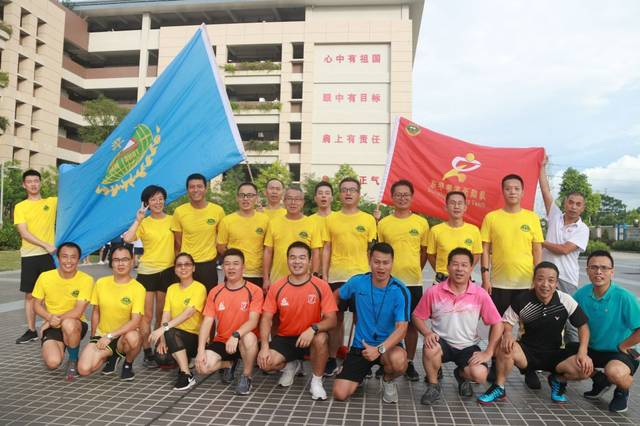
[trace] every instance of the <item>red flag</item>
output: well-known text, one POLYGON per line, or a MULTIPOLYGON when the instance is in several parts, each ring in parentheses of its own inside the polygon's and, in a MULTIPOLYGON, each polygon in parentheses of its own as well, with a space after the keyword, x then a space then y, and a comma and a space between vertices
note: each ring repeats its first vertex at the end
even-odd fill
POLYGON ((444 199, 448 191, 462 191, 466 195, 468 206, 464 221, 480 226, 486 213, 504 206, 500 179, 509 174, 517 174, 524 179, 524 195, 521 207, 532 210, 540 169, 544 156, 544 148, 499 148, 476 145, 431 131, 401 117, 397 121, 391 139, 391 145, 382 186, 382 202, 389 205, 393 203, 390 194, 391 184, 400 179, 407 179, 413 183, 415 190, 412 209, 432 217, 447 219, 444 199))

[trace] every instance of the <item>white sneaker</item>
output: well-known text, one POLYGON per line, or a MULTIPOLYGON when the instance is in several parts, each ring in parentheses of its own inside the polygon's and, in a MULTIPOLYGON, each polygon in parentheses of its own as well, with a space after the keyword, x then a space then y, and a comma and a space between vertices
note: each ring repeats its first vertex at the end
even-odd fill
POLYGON ((277 384, 283 387, 288 387, 292 385, 296 374, 298 369, 298 362, 296 360, 285 363, 287 364, 282 371, 281 376, 277 384))
POLYGON ((387 403, 398 403, 398 396, 396 383, 393 380, 389 382, 385 381, 381 376, 381 382, 383 394, 383 401, 387 403))
POLYGON ((313 377, 311 381, 310 388, 310 392, 312 396, 312 400, 326 400, 327 396, 326 392, 323 386, 322 377, 313 377))
POLYGON ((101 260, 97 263, 100 265, 104 265, 105 263, 105 262, 101 260))

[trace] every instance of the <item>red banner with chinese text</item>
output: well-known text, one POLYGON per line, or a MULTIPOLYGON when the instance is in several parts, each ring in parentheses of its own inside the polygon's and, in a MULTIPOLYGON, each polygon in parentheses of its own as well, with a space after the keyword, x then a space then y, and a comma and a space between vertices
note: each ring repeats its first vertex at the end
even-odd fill
POLYGON ((524 179, 524 195, 521 207, 532 210, 541 166, 544 156, 544 148, 499 148, 476 145, 434 132, 401 117, 397 122, 392 135, 389 155, 382 186, 382 202, 391 206, 390 187, 398 179, 407 179, 413 183, 415 191, 412 210, 434 217, 446 220, 447 216, 444 206, 446 193, 450 191, 463 191, 467 198, 468 207, 465 217, 465 221, 479 226, 487 213, 503 206, 501 179, 508 174, 517 174, 524 179))

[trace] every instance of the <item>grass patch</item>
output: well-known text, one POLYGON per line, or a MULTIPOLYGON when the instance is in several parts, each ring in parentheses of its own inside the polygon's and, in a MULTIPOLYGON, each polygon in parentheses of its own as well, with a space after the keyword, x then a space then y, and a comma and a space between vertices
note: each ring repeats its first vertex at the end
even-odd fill
POLYGON ((0 271, 15 270, 20 269, 20 254, 19 250, 8 250, 6 251, 0 251, 0 271))

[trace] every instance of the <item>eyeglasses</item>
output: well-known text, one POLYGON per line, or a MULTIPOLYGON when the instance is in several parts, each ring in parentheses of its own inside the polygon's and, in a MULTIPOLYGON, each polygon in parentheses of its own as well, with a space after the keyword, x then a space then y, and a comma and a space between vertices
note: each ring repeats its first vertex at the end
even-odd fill
POLYGON ((601 265, 590 265, 592 266, 588 266, 587 269, 592 272, 596 272, 600 271, 605 272, 610 270, 614 268, 612 267, 601 265))
POLYGON ((184 262, 186 263, 176 263, 175 266, 177 268, 188 268, 193 266, 193 263, 189 262, 184 262))
POLYGON ((342 193, 349 193, 354 194, 359 192, 360 191, 356 188, 341 188, 340 191, 342 193))
POLYGON ((300 202, 304 201, 304 198, 284 197, 284 201, 293 202, 300 202))
POLYGON ((245 199, 251 199, 255 198, 257 194, 255 193, 239 193, 237 194, 238 198, 245 199))
POLYGON ((132 259, 130 258, 112 258, 112 263, 129 263, 132 259))
POLYGON ((391 196, 394 198, 403 199, 407 199, 411 197, 413 195, 410 193, 395 193, 391 196))

